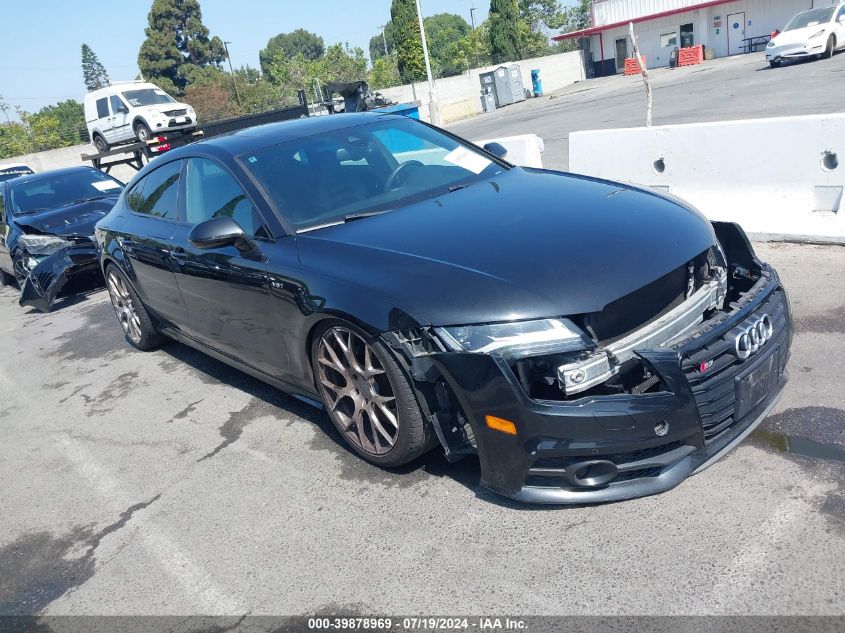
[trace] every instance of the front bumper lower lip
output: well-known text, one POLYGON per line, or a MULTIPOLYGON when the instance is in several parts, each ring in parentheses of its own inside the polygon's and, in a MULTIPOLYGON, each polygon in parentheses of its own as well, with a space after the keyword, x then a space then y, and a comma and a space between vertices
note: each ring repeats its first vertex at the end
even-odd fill
MULTIPOLYGON (((728 453, 758 427, 776 405, 780 396, 780 391, 771 398, 767 406, 739 435, 697 467, 692 457, 697 448, 690 446, 684 446, 665 455, 663 465, 668 466, 658 476, 635 480, 592 491, 581 489, 576 491, 556 488, 526 486, 508 497, 518 501, 539 504, 574 504, 611 502, 652 495, 667 491, 675 487, 691 475, 699 473, 714 464, 728 453)), ((648 465, 659 466, 661 461, 648 460, 648 465)))

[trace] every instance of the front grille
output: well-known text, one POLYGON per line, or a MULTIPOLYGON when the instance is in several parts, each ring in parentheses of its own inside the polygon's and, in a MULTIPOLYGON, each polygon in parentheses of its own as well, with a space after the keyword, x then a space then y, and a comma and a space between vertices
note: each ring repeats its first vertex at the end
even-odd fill
MULTIPOLYGON (((597 454, 590 457, 591 458, 611 461, 618 466, 641 461, 665 454, 678 448, 684 444, 680 440, 630 452, 609 454, 597 454)), ((583 456, 568 456, 539 458, 533 463, 532 468, 565 468, 572 464, 589 459, 583 456)))
POLYGON ((176 116, 183 116, 187 114, 187 109, 176 109, 174 110, 166 111, 163 113, 167 116, 175 117, 176 116))
MULTIPOLYGON (((788 321, 783 290, 777 290, 756 310, 749 316, 748 320, 767 312, 772 320, 774 331, 772 337, 757 353, 742 361, 735 355, 732 331, 690 353, 682 359, 682 369, 689 383, 697 406, 706 445, 710 445, 741 424, 744 420, 735 416, 736 408, 735 378, 749 365, 778 345, 785 352, 788 335, 788 321), (699 370, 702 363, 712 363, 703 371, 699 370)), ((776 371, 782 372, 787 354, 781 352, 776 371)))

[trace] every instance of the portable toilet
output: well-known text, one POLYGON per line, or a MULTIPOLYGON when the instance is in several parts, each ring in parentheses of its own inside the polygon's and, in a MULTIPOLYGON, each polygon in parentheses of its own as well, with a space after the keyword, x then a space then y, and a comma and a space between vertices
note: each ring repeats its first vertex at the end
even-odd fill
POLYGON ((494 72, 495 90, 498 106, 507 105, 525 100, 525 95, 520 68, 518 64, 513 63, 498 67, 494 72))

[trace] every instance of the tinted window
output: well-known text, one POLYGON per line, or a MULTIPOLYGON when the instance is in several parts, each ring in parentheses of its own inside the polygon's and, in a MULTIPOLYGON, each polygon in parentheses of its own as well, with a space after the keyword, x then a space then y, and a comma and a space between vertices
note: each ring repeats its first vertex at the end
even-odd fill
POLYGON ((506 168, 472 147, 429 127, 405 118, 371 123, 311 136, 260 149, 242 156, 244 164, 252 173, 289 222, 299 230, 340 221, 347 215, 391 209, 445 193, 456 186, 469 185, 494 176, 506 168))
POLYGON ((84 168, 80 170, 48 172, 32 177, 10 181, 7 186, 10 210, 14 214, 23 214, 48 209, 55 209, 82 201, 118 195, 123 188, 123 184, 99 170, 84 168))
POLYGON ((124 104, 122 102, 119 97, 114 95, 109 98, 111 107, 111 110, 113 114, 120 112, 124 108, 124 104))
POLYGON ((178 187, 182 161, 173 161, 153 171, 135 185, 126 197, 126 203, 133 212, 171 220, 178 220, 178 187))
POLYGON ((106 97, 96 100, 97 118, 105 118, 109 116, 109 113, 107 103, 106 97))
POLYGON ((186 175, 186 214, 188 223, 194 225, 211 218, 225 216, 232 217, 250 236, 267 237, 258 214, 243 190, 233 176, 215 162, 205 159, 193 158, 188 160, 186 175))

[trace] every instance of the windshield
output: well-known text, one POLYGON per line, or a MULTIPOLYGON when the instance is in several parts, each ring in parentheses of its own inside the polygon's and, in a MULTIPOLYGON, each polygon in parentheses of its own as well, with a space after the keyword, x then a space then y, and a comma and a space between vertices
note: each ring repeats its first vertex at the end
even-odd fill
POLYGON ((829 22, 833 14, 835 7, 828 7, 826 8, 819 8, 803 12, 798 14, 792 18, 783 31, 794 30, 818 25, 819 24, 829 22))
POLYGON ((157 88, 145 88, 143 89, 133 90, 122 92, 123 96, 129 104, 135 107, 162 104, 175 103, 175 100, 162 90, 157 88))
POLYGON ((488 178, 508 168, 478 150, 418 122, 404 118, 337 130, 268 147, 241 157, 247 169, 252 173, 287 220, 299 231, 343 221, 351 216, 385 211, 446 193, 488 178))
POLYGON ((26 179, 22 182, 15 184, 10 183, 8 197, 10 209, 14 215, 22 215, 43 210, 55 209, 81 201, 118 195, 124 186, 121 182, 102 172, 92 169, 51 174, 47 173, 33 179, 26 179))

